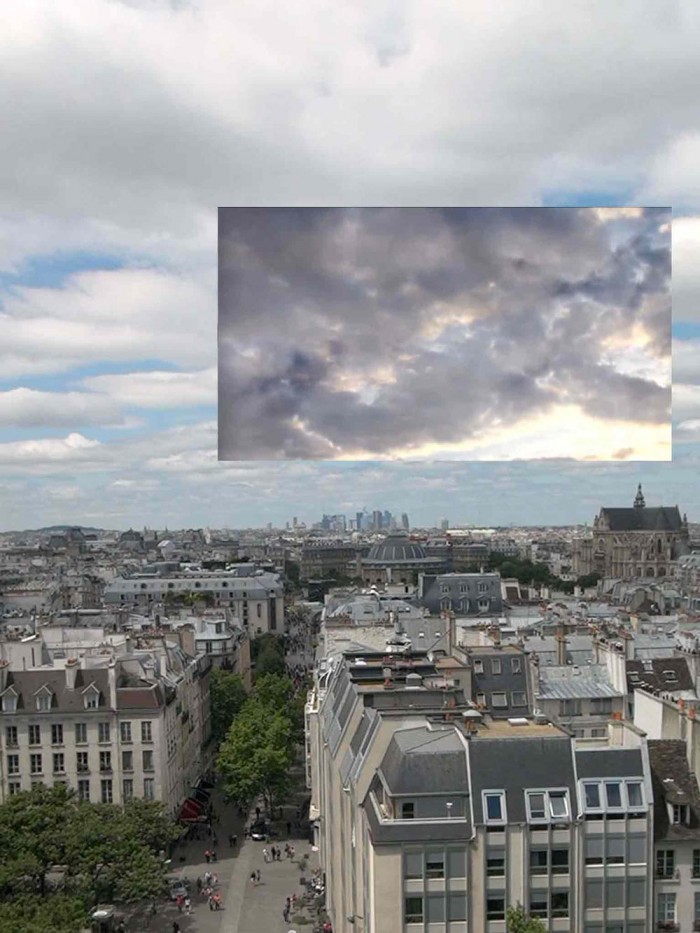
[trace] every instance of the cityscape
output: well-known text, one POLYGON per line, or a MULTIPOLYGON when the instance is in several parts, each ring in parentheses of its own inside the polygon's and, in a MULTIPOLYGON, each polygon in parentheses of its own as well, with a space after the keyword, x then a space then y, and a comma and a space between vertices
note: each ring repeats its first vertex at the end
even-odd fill
POLYGON ((4 863, 0 929, 23 929, 30 917, 39 929, 60 912, 64 930, 251 931, 261 928, 410 933, 420 930, 644 931, 697 929, 700 904, 700 734, 695 726, 700 699, 700 529, 678 505, 648 503, 640 482, 624 502, 603 503, 583 526, 454 527, 443 517, 431 528, 414 528, 408 514, 377 508, 322 515, 308 526, 293 515, 283 528, 120 530, 68 525, 4 533, 0 538, 0 836, 20 841, 19 854, 4 863), (127 870, 117 836, 98 843, 113 820, 138 856, 138 869, 127 870), (38 806, 47 829, 25 839, 27 815, 38 806))

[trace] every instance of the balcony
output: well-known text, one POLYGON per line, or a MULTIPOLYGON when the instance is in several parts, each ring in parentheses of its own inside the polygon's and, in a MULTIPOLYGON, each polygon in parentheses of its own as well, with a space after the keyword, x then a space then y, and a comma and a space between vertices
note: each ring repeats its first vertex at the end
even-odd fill
POLYGON ((663 869, 657 867, 655 874, 655 878, 658 880, 673 881, 680 881, 680 869, 677 867, 673 869, 663 869))
POLYGON ((680 925, 678 921, 670 920, 659 920, 656 924, 656 931, 680 931, 680 925))

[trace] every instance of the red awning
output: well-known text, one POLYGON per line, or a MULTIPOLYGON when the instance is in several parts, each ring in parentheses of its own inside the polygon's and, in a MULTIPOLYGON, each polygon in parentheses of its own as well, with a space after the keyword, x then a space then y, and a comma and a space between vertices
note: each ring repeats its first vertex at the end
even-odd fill
POLYGON ((182 805, 179 817, 180 821, 195 821, 200 817, 202 809, 202 805, 196 800, 192 798, 187 798, 182 805))

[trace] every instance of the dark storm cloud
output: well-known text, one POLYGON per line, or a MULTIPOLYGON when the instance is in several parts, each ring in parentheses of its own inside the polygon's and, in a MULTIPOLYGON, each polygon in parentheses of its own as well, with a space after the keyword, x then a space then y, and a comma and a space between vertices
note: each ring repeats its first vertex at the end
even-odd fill
POLYGON ((638 217, 623 216, 604 222, 590 209, 230 209, 219 210, 219 322, 220 456, 225 459, 334 458, 363 449, 375 457, 426 443, 456 445, 496 424, 508 426, 548 410, 557 403, 577 404, 594 417, 661 423, 669 421, 670 389, 616 367, 615 352, 636 324, 650 337, 649 356, 665 357, 670 347, 670 232, 659 229, 670 220, 666 209, 647 209, 638 217))

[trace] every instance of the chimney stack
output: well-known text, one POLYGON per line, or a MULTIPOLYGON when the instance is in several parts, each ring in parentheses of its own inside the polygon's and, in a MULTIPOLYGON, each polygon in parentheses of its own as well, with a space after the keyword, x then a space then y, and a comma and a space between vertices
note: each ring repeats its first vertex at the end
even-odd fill
POLYGON ((67 689, 74 690, 76 685, 76 680, 78 668, 78 660, 75 656, 67 659, 65 663, 66 685, 67 689))
POLYGON ((4 692, 7 687, 7 677, 9 669, 9 661, 6 659, 0 659, 0 693, 4 692))
POLYGON ((557 666, 566 666, 566 654, 567 642, 565 632, 565 627, 563 622, 560 622, 557 627, 556 641, 557 647, 557 666))

